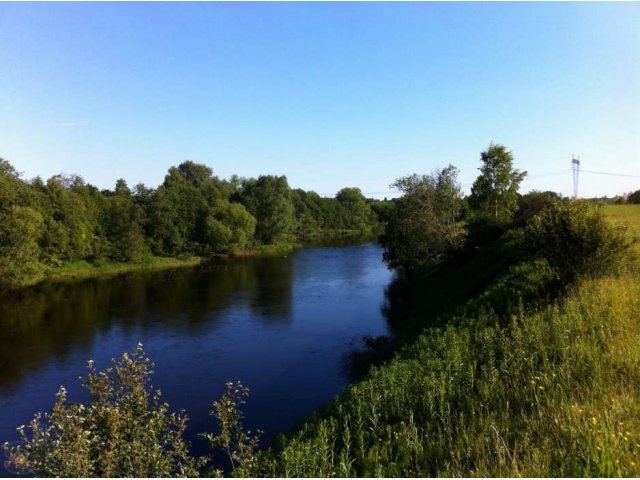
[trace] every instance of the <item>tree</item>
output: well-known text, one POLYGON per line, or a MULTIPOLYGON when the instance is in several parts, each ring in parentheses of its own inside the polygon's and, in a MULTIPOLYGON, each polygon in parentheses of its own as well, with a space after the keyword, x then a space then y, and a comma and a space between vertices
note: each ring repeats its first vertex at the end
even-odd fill
POLYGON ((343 226, 345 228, 362 231, 366 230, 370 223, 372 213, 371 209, 367 203, 365 198, 359 188, 342 188, 336 195, 337 202, 341 205, 345 213, 345 222, 343 226))
POLYGON ((627 199, 628 204, 629 203, 636 204, 640 204, 640 190, 637 190, 629 195, 627 199))
POLYGON ((450 251, 458 249, 462 242, 462 232, 459 226, 462 204, 461 191, 457 180, 458 170, 451 165, 446 168, 431 175, 413 175, 397 179, 392 187, 400 190, 405 194, 395 202, 395 207, 391 212, 381 239, 384 249, 383 258, 390 268, 397 268, 408 271, 434 265, 442 261, 450 251))
POLYGON ((12 288, 18 287, 39 280, 44 268, 39 261, 40 249, 38 245, 38 240, 42 232, 43 222, 42 215, 31 208, 13 205, 5 211, 0 213, 0 284, 12 288))
POLYGON ((513 155, 502 145, 492 143, 485 152, 481 152, 481 160, 483 164, 480 168, 481 173, 472 186, 469 204, 478 218, 499 225, 504 225, 510 222, 518 206, 518 189, 527 172, 522 172, 513 168, 513 155))
POLYGON ((256 225, 256 219, 240 204, 236 203, 232 203, 227 200, 218 200, 214 205, 207 219, 207 231, 206 236, 209 253, 228 253, 245 248, 253 236, 256 225))
POLYGON ((246 180, 243 185, 239 196, 242 203, 256 219, 256 238, 264 244, 270 244, 295 231, 295 216, 291 190, 288 184, 286 176, 267 176, 260 176, 257 180, 253 179, 246 180))
POLYGON ((47 257, 55 257, 54 264, 56 259, 67 260, 85 259, 98 257, 104 253, 101 247, 105 240, 101 236, 99 219, 101 212, 103 196, 95 187, 85 184, 79 176, 66 176, 58 175, 49 179, 42 193, 43 208, 46 230, 42 246, 47 257))
POLYGON ((144 218, 144 212, 140 206, 136 204, 131 192, 126 183, 123 179, 119 179, 116 185, 115 194, 109 198, 106 210, 106 225, 107 237, 110 243, 110 257, 114 260, 125 262, 140 262, 150 253, 146 243, 143 230, 144 218))

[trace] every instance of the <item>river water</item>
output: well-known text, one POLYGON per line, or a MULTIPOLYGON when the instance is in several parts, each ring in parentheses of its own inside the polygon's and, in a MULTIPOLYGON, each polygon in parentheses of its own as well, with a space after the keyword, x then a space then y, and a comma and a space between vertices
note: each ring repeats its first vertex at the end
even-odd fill
POLYGON ((87 360, 94 359, 98 370, 107 366, 112 358, 133 350, 140 341, 155 365, 152 385, 161 389, 172 410, 184 407, 190 418, 187 435, 197 452, 204 447, 195 433, 214 430, 213 420, 208 414, 212 402, 223 392, 225 382, 239 380, 251 390, 247 405, 243 405, 247 428, 265 430, 265 442, 299 424, 310 412, 325 404, 350 382, 345 360, 365 335, 385 335, 388 329, 381 311, 385 288, 392 276, 383 264, 381 249, 372 243, 347 247, 306 248, 292 255, 264 258, 231 259, 204 267, 132 274, 63 284, 45 285, 0 302, 0 442, 17 440, 16 426, 27 423, 35 412, 50 409, 59 385, 65 385, 72 400, 87 401, 77 376, 85 374, 87 360))

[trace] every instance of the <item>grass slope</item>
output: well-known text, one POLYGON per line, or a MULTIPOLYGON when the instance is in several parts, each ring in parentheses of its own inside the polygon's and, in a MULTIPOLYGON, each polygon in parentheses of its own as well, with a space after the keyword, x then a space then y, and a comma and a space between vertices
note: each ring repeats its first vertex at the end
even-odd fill
MULTIPOLYGON (((640 476, 640 279, 636 265, 620 276, 582 280, 562 297, 540 308, 499 319, 494 314, 475 309, 472 316, 460 316, 446 326, 429 328, 385 366, 374 368, 365 380, 352 386, 268 453, 274 476, 546 476, 640 476)), ((606 208, 611 220, 629 222, 632 232, 640 232, 640 207, 614 206, 606 208)), ((460 271, 482 271, 482 265, 471 263, 460 271)))

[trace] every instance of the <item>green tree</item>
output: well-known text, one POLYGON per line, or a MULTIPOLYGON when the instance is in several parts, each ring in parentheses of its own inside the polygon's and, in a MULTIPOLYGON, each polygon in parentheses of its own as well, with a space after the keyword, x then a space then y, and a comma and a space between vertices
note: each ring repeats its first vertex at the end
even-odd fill
POLYGON ((139 262, 149 255, 149 250, 145 240, 143 229, 144 219, 144 211, 135 201, 132 193, 123 179, 117 181, 114 195, 108 199, 106 210, 106 225, 107 237, 110 243, 110 257, 115 260, 125 262, 139 262))
POLYGON ((207 222, 207 231, 206 236, 209 253, 228 253, 245 248, 252 238, 255 230, 256 222, 255 218, 240 204, 236 203, 232 203, 227 200, 218 200, 214 205, 210 212, 207 222))
POLYGON ((105 241, 99 219, 103 201, 102 194, 95 187, 85 184, 81 177, 74 175, 57 175, 48 180, 43 192, 43 209, 46 220, 45 225, 47 230, 42 247, 46 254, 65 260, 87 259, 99 257, 104 253, 102 246, 105 241))
POLYGON ((319 222, 321 221, 318 206, 315 201, 315 197, 320 197, 314 192, 306 192, 300 189, 296 189, 292 191, 292 199, 294 207, 296 222, 296 236, 302 240, 319 232, 320 227, 319 222))
POLYGON ((4 211, 0 212, 0 284, 12 288, 18 287, 39 280, 43 272, 43 265, 39 262, 40 250, 37 242, 42 232, 43 222, 42 215, 32 208, 13 205, 4 211))
POLYGON ((458 249, 462 241, 462 232, 459 226, 462 204, 461 191, 457 180, 458 170, 451 165, 446 168, 431 175, 412 175, 398 179, 392 186, 405 194, 397 200, 389 218, 381 239, 384 249, 383 258, 390 268, 397 268, 408 271, 434 265, 442 261, 450 251, 458 249))
POLYGON ((292 197, 292 193, 285 176, 267 176, 260 176, 257 180, 251 179, 245 181, 240 192, 240 199, 247 209, 256 219, 256 239, 265 244, 270 244, 294 233, 295 229, 295 212, 292 197))
POLYGON ((169 169, 163 183, 156 191, 151 202, 149 227, 154 253, 161 255, 198 254, 205 253, 208 248, 210 231, 209 218, 215 202, 220 199, 228 199, 231 192, 231 187, 213 176, 211 168, 188 161, 169 169))
POLYGON ((627 199, 628 204, 629 203, 636 204, 640 204, 640 190, 637 190, 629 195, 627 199))
POLYGON ((476 216, 484 220, 499 225, 505 225, 509 223, 518 206, 518 191, 520 184, 527 173, 513 168, 513 155, 503 145, 491 144, 486 151, 481 153, 482 166, 480 168, 480 174, 472 186, 469 203, 476 216))
POLYGON ((363 195, 359 188, 342 188, 336 195, 336 200, 344 210, 346 219, 344 227, 350 229, 364 231, 370 227, 371 223, 372 212, 363 195))

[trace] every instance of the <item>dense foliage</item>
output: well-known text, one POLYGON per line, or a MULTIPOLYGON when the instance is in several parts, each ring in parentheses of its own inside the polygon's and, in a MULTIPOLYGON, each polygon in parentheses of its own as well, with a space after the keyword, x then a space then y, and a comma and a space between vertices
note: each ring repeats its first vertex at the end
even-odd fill
POLYGON ((419 175, 415 174, 397 179, 391 186, 404 194, 395 201, 394 210, 389 214, 381 241, 385 248, 384 257, 389 267, 408 272, 436 267, 464 247, 471 248, 483 246, 498 238, 517 218, 521 222, 543 207, 548 194, 541 194, 541 198, 532 197, 520 202, 519 185, 527 174, 513 168, 513 155, 502 145, 492 144, 481 155, 480 174, 475 181, 468 197, 464 199, 458 179, 458 169, 451 165, 430 175, 419 175))
POLYGON ((271 246, 289 247, 318 235, 368 234, 379 228, 383 202, 365 198, 358 188, 344 188, 333 198, 322 198, 314 192, 291 190, 285 176, 261 176, 255 180, 233 177, 228 181, 219 179, 208 166, 188 161, 169 169, 163 183, 155 190, 139 184, 131 188, 121 179, 117 181, 114 190, 99 190, 76 175, 57 175, 44 182, 39 177, 27 182, 6 160, 0 159, 0 287, 13 288, 38 282, 46 273, 71 262, 86 261, 98 266, 110 262, 145 263, 156 257, 183 257, 225 254, 271 246))
POLYGON ((384 259, 391 268, 415 269, 436 264, 444 259, 446 254, 460 247, 462 240, 462 231, 460 224, 462 209, 462 196, 460 187, 457 181, 458 170, 451 165, 446 168, 431 175, 412 175, 398 179, 392 186, 405 194, 396 201, 394 211, 389 217, 385 232, 381 239, 382 243, 385 248, 384 259))
POLYGON ((625 234, 625 227, 620 225, 614 227, 608 223, 601 206, 593 206, 586 202, 574 201, 556 201, 532 219, 527 229, 527 235, 534 248, 546 259, 560 281, 567 283, 582 275, 597 276, 614 270, 628 254, 630 241, 625 234))

